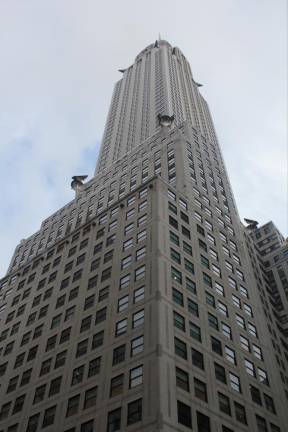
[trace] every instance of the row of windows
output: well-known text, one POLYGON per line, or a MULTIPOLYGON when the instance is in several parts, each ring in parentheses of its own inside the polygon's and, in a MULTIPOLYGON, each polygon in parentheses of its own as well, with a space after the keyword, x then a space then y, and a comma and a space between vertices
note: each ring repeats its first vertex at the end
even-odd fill
MULTIPOLYGON (((7 432, 25 432, 35 432, 39 425, 44 429, 54 424, 55 424, 57 409, 57 405, 53 405, 45 410, 43 414, 39 412, 29 417, 26 429, 23 429, 23 425, 17 423, 11 426, 7 430, 7 432)), ((127 414, 126 425, 129 426, 139 422, 142 420, 142 399, 137 399, 127 404, 127 414)), ((109 412, 107 416, 106 428, 106 432, 112 432, 120 430, 122 421, 121 418, 121 412, 124 408, 119 408, 109 412)), ((97 394, 97 387, 93 387, 85 391, 81 409, 84 410, 91 408, 96 404, 97 394)), ((66 417, 76 414, 80 408, 80 395, 76 395, 68 400, 66 412, 66 417)), ((86 421, 80 425, 80 432, 94 432, 94 419, 86 421)), ((5 411, 1 412, 5 419, 8 417, 11 406, 5 406, 5 411)), ((65 432, 75 432, 77 428, 73 427, 72 428, 66 429, 65 432)), ((22 402, 20 400, 16 406, 17 413, 22 402)), ((12 412, 14 415, 15 404, 12 412)), ((5 432, 2 429, 1 432, 5 432)))

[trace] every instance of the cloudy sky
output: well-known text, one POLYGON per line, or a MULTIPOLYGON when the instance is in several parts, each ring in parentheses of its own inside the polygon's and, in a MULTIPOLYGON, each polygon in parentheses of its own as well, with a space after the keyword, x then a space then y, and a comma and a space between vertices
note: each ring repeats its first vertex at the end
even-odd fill
POLYGON ((264 223, 272 218, 284 235, 288 236, 287 215, 287 92, 286 85, 287 63, 287 21, 286 0, 170 0, 162 1, 105 0, 10 0, 0 2, 0 168, 1 194, 0 219, 0 276, 5 273, 14 249, 20 240, 38 230, 42 220, 74 197, 70 187, 70 177, 76 173, 93 175, 94 168, 114 82, 119 79, 118 69, 129 66, 139 51, 155 40, 160 32, 162 37, 181 49, 190 62, 195 79, 204 85, 201 90, 210 106, 241 217, 256 219, 264 223))

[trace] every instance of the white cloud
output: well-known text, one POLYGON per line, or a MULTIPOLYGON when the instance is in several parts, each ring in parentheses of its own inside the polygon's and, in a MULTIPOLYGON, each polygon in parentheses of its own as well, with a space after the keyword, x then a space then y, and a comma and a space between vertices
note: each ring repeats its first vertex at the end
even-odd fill
POLYGON ((43 0, 12 0, 0 4, 0 56, 1 60, 0 103, 0 172, 2 189, 0 223, 0 269, 3 274, 17 242, 39 228, 42 219, 72 198, 70 187, 70 177, 77 172, 93 174, 93 159, 103 132, 105 119, 114 83, 119 77, 118 68, 130 65, 139 51, 155 39, 160 31, 162 36, 181 49, 190 62, 195 78, 204 84, 202 91, 210 106, 237 202, 241 215, 265 221, 272 219, 287 236, 287 203, 284 196, 287 179, 285 159, 286 147, 286 104, 284 95, 286 76, 286 0, 274 2, 263 0, 232 2, 228 0, 207 0, 201 1, 191 0, 156 2, 149 0, 141 3, 130 0, 99 2, 92 0, 43 0))

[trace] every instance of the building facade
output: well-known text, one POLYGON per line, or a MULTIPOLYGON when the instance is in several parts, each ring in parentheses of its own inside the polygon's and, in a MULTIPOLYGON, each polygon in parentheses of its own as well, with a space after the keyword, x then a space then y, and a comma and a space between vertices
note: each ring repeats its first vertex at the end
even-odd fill
POLYGON ((66 432, 161 431, 236 432, 240 431, 283 432, 287 430, 288 379, 287 374, 287 346, 268 292, 271 285, 252 233, 244 229, 240 221, 208 108, 192 75, 189 64, 179 49, 164 41, 157 41, 139 54, 131 67, 121 71, 123 77, 115 86, 95 176, 77 190, 76 198, 44 221, 39 231, 18 245, 6 275, 0 283, 1 296, 0 311, 0 432, 66 432))

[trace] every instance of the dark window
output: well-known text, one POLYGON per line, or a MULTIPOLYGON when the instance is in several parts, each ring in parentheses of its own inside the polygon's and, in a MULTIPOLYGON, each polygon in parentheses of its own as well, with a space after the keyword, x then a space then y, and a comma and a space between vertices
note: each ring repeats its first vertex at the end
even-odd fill
POLYGON ((246 414, 245 407, 240 404, 236 402, 234 402, 235 414, 236 420, 244 424, 247 424, 247 419, 246 414))
POLYGON ((50 358, 42 362, 40 371, 39 376, 42 376, 48 373, 49 373, 52 363, 52 358, 50 358))
POLYGON ((202 353, 198 351, 193 348, 191 348, 192 362, 193 365, 203 370, 204 370, 204 358, 202 353))
POLYGON ((261 394, 260 390, 257 388, 251 385, 250 386, 250 390, 252 401, 258 404, 258 405, 262 405, 261 394))
POLYGON ((121 374, 111 379, 110 388, 110 397, 113 397, 122 393, 123 391, 124 378, 124 374, 121 374))
POLYGON ((227 383, 226 378, 225 368, 217 363, 214 363, 215 375, 216 379, 226 384, 227 383))
POLYGON ((33 401, 33 404, 36 404, 40 402, 44 399, 45 396, 46 384, 44 384, 36 388, 33 401))
POLYGON ((211 336, 211 342, 212 350, 218 354, 222 356, 222 346, 221 341, 211 336))
POLYGON ((256 419, 257 429, 258 432, 268 432, 268 430, 266 420, 258 415, 256 415, 256 419))
POLYGON ((99 347, 103 344, 104 340, 104 332, 103 330, 93 335, 92 344, 92 349, 98 348, 99 347))
POLYGON ((37 430, 38 425, 40 416, 40 413, 38 413, 30 417, 29 418, 26 430, 26 432, 36 432, 37 430))
POLYGON ((18 412, 22 411, 22 410, 24 403, 25 399, 25 395, 21 395, 23 396, 19 396, 15 401, 13 410, 12 414, 16 414, 18 412))
POLYGON ((89 389, 85 392, 84 403, 83 409, 87 409, 95 405, 96 404, 97 396, 97 386, 96 386, 89 389))
POLYGON ((94 432, 94 420, 89 420, 89 421, 82 424, 81 423, 80 432, 94 432))
POLYGON ((92 376, 93 376, 97 375, 100 371, 101 361, 101 357, 97 357, 89 362, 88 374, 88 378, 92 376))
POLYGON ((179 339, 175 337, 174 340, 175 350, 175 354, 185 359, 187 359, 187 348, 186 343, 179 339))
POLYGON ((96 312, 95 324, 97 324, 105 320, 106 318, 107 309, 106 307, 101 309, 96 312))
POLYGON ((88 339, 86 339, 78 343, 77 348, 76 354, 76 358, 77 358, 85 354, 86 354, 88 347, 88 339))
POLYGON ((63 351, 57 354, 55 361, 54 369, 56 369, 64 365, 65 364, 67 351, 65 351, 67 350, 63 351))
POLYGON ((197 422, 198 432, 209 432, 211 431, 210 426, 210 421, 209 417, 197 411, 197 422))
POLYGON ((50 396, 51 396, 60 392, 62 378, 61 376, 52 380, 50 384, 49 395, 50 396))
POLYGON ((79 394, 77 395, 72 397, 68 399, 66 414, 66 418, 67 417, 71 416, 77 413, 79 408, 80 395, 79 394))
POLYGON ((128 426, 132 424, 136 423, 142 420, 142 399, 138 399, 128 404, 127 413, 127 424, 128 426))
POLYGON ((174 319, 174 326, 183 331, 185 331, 185 318, 181 315, 178 313, 174 311, 173 313, 174 319))
POLYGON ((56 412, 56 405, 54 406, 49 408, 45 410, 42 424, 42 428, 46 427, 54 423, 54 420, 56 412))
POLYGON ((71 385, 75 385, 81 382, 82 382, 84 375, 84 365, 83 365, 74 369, 72 374, 72 378, 71 385))
POLYGON ((188 373, 177 367, 176 368, 176 386, 181 388, 186 391, 189 392, 189 377, 188 373))
POLYGON ((107 428, 107 432, 114 432, 120 430, 121 424, 121 408, 118 408, 108 413, 107 428))
POLYGON ((230 416, 231 416, 231 411, 230 402, 229 398, 225 395, 219 392, 218 393, 219 407, 220 411, 224 412, 225 413, 230 416))
POLYGON ((189 322, 190 334, 191 337, 199 342, 201 342, 202 338, 201 337, 201 331, 200 327, 195 324, 191 322, 189 322))
POLYGON ((191 410, 190 406, 187 405, 182 402, 178 401, 177 402, 177 409, 178 423, 179 423, 188 427, 191 429, 192 429, 192 423, 191 410))
POLYGON ((126 348, 125 344, 118 347, 113 350, 113 358, 112 365, 116 365, 116 364, 120 363, 125 360, 125 348, 126 348))
POLYGON ((200 399, 206 402, 208 402, 207 391, 206 384, 198 379, 194 378, 194 386, 195 396, 200 399))
POLYGON ((80 329, 80 333, 84 332, 85 331, 90 329, 92 320, 92 315, 88 316, 82 319, 80 329))

